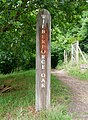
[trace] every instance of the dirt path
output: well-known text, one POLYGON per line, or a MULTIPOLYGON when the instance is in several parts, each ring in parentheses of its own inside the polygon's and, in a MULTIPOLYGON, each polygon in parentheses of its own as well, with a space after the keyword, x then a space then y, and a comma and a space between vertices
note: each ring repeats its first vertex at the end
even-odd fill
POLYGON ((60 71, 55 70, 52 72, 55 76, 56 75, 60 78, 58 79, 62 81, 69 86, 72 92, 72 101, 69 105, 69 113, 73 115, 73 120, 88 120, 88 82, 86 81, 82 81, 72 77, 68 76, 64 70, 60 70, 60 71))

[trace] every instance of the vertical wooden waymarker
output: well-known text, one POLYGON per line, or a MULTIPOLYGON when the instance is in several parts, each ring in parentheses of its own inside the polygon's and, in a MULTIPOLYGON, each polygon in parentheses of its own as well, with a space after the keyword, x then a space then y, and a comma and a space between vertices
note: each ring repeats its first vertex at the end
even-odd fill
POLYGON ((37 111, 51 107, 50 106, 50 81, 51 65, 51 57, 50 50, 51 34, 51 18, 50 13, 46 10, 45 9, 41 10, 38 14, 37 18, 36 33, 36 111, 37 111))

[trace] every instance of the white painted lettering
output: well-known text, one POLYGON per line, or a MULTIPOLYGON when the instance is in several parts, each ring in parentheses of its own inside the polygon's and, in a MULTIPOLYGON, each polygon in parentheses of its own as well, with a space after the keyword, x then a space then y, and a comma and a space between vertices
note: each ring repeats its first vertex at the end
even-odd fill
POLYGON ((46 50, 42 49, 44 50, 41 50, 41 53, 44 54, 46 53, 46 50))
POLYGON ((43 25, 45 21, 45 20, 44 18, 43 21, 43 25))
POLYGON ((45 59, 41 60, 41 62, 44 66, 45 63, 45 60, 43 60, 45 59))
POLYGON ((44 25, 42 25, 42 30, 44 27, 44 25))
POLYGON ((47 74, 43 73, 42 72, 41 77, 45 77, 46 75, 47 74))
POLYGON ((46 69, 45 68, 45 65, 42 65, 42 70, 46 69))
MULTIPOLYGON (((46 15, 41 15, 42 19, 42 27, 41 34, 42 32, 41 36, 42 40, 41 38, 41 69, 44 70, 45 70, 45 64, 46 62, 45 59, 46 61, 45 56, 44 54, 46 53, 46 46, 45 33, 46 32, 44 28, 45 26, 45 19, 46 15)), ((42 71, 41 76, 41 87, 44 88, 45 88, 45 79, 44 78, 46 77, 46 73, 43 72, 45 71, 42 71)))
POLYGON ((47 15, 41 15, 44 20, 46 16, 47 15))
POLYGON ((42 30, 42 34, 45 33, 45 30, 42 30))
POLYGON ((44 82, 45 84, 45 79, 41 79, 43 80, 40 82, 44 82))
POLYGON ((43 20, 43 24, 44 24, 46 15, 41 15, 43 20))
POLYGON ((45 59, 45 55, 42 55, 41 58, 44 59, 45 59))
POLYGON ((41 87, 44 88, 45 88, 45 83, 43 84, 42 82, 41 87))

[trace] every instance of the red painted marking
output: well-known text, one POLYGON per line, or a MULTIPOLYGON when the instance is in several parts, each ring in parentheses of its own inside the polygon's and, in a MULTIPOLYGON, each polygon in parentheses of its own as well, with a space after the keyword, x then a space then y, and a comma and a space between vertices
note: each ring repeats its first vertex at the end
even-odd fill
POLYGON ((48 33, 48 29, 49 28, 45 27, 42 29, 41 27, 40 34, 40 53, 41 55, 45 55, 45 57, 47 57, 48 51, 48 39, 49 39, 48 35, 49 37, 48 33))

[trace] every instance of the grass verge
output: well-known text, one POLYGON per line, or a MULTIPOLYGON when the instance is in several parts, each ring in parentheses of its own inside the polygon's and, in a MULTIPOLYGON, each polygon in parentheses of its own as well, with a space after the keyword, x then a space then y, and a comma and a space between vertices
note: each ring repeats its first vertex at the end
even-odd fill
POLYGON ((70 63, 66 64, 61 65, 63 66, 59 66, 58 64, 57 69, 65 69, 65 71, 67 71, 69 75, 70 75, 81 80, 88 81, 88 69, 80 69, 80 65, 76 66, 77 65, 74 66, 70 63))
POLYGON ((0 75, 0 86, 9 86, 12 88, 2 93, 0 89, 0 119, 3 120, 23 120, 70 120, 70 118, 67 113, 66 110, 65 105, 67 105, 70 101, 70 93, 68 87, 67 87, 60 81, 54 76, 51 77, 51 100, 52 106, 50 110, 42 111, 39 113, 35 113, 35 108, 34 110, 35 102, 35 70, 32 70, 28 71, 16 73, 11 74, 7 75, 0 75), (62 106, 63 103, 63 108, 62 106))
POLYGON ((74 68, 73 68, 69 70, 69 74, 74 77, 79 78, 81 80, 88 81, 88 70, 81 70, 77 67, 76 67, 74 68))

